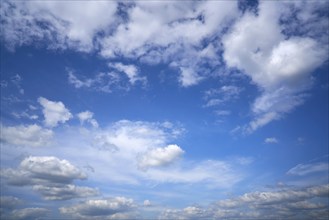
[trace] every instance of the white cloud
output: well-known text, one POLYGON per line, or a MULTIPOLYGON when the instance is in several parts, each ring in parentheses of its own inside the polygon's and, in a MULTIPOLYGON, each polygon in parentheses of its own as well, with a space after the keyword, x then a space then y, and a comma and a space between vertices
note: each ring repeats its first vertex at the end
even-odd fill
POLYGON ((7 126, 1 125, 1 140, 9 144, 10 144, 18 146, 25 146, 40 147, 49 145, 53 137, 53 133, 50 129, 45 129, 35 124, 31 125, 29 125, 23 126, 25 125, 13 126, 7 126))
POLYGON ((52 183, 71 183, 75 179, 86 179, 86 175, 66 160, 61 160, 55 157, 36 157, 30 156, 21 161, 18 169, 12 169, 10 168, 2 170, 2 174, 7 180, 9 184, 21 186, 28 185, 40 184, 45 183, 51 184, 52 183))
POLYGON ((88 187, 84 187, 73 185, 72 182, 78 179, 83 180, 87 178, 86 174, 66 160, 61 160, 55 157, 34 157, 30 156, 21 161, 20 165, 17 169, 7 168, 1 170, 1 177, 6 180, 7 184, 15 186, 32 186, 32 189, 42 195, 45 200, 66 200, 76 198, 95 196, 99 194, 98 190, 88 187))
POLYGON ((95 219, 93 218, 102 219, 121 219, 121 217, 129 217, 124 215, 119 214, 126 214, 132 211, 136 206, 133 200, 128 198, 122 197, 114 197, 114 198, 94 200, 88 200, 82 203, 71 206, 66 207, 62 207, 59 209, 62 214, 70 216, 74 218, 85 219, 95 219))
POLYGON ((146 83, 146 77, 143 77, 139 76, 139 72, 138 68, 134 65, 126 65, 122 63, 109 63, 109 67, 113 68, 118 71, 124 73, 128 77, 130 84, 134 85, 137 81, 141 81, 142 83, 146 83))
POLYGON ((47 40, 48 48, 73 48, 80 51, 88 51, 93 50, 95 45, 93 41, 99 31, 102 31, 110 27, 116 20, 114 16, 117 6, 117 2, 97 2, 85 1, 80 3, 76 2, 62 2, 58 1, 52 2, 45 1, 39 2, 32 1, 22 2, 16 2, 4 1, 2 5, 2 18, 7 22, 4 22, 4 32, 2 35, 6 43, 6 46, 13 49, 17 46, 27 45, 38 41, 47 40), (88 13, 83 9, 88 8, 88 13), (104 16, 99 17, 100 14, 104 16))
POLYGON ((246 131, 250 133, 274 120, 279 119, 281 115, 290 112, 297 106, 303 103, 304 97, 302 94, 312 85, 311 74, 318 67, 328 58, 326 46, 324 47, 314 39, 307 37, 302 37, 292 36, 288 38, 283 34, 279 22, 282 8, 287 7, 287 3, 271 2, 260 2, 259 7, 259 15, 257 16, 251 13, 245 13, 239 21, 238 20, 229 33, 223 37, 224 53, 223 57, 226 63, 230 67, 237 68, 241 70, 250 77, 255 84, 261 89, 262 94, 254 103, 252 109, 255 119, 247 126, 246 131))
POLYGON ((231 102, 239 98, 239 95, 243 89, 233 85, 224 85, 217 89, 212 89, 205 91, 204 96, 205 101, 206 99, 206 105, 205 103, 204 107, 211 107, 221 105, 223 105, 229 102, 231 102))
POLYGON ((179 79, 182 85, 182 86, 186 87, 198 84, 202 79, 202 77, 197 74, 192 68, 180 67, 181 74, 179 79))
POLYGON ((141 169, 146 169, 152 167, 163 166, 171 163, 181 156, 184 152, 179 146, 175 145, 168 145, 167 147, 163 148, 156 148, 151 150, 145 154, 141 156, 140 156, 139 160, 139 164, 138 164, 141 169))
POLYGON ((68 109, 66 109, 66 108, 62 102, 55 102, 39 96, 38 101, 42 106, 43 108, 43 112, 45 120, 44 122, 46 126, 52 127, 56 127, 57 126, 59 122, 64 123, 72 118, 72 115, 68 109))
POLYGON ((274 144, 278 143, 278 140, 274 137, 270 137, 268 138, 267 138, 263 141, 266 143, 270 144, 274 144))
POLYGON ((319 162, 317 163, 303 164, 299 164, 292 168, 286 173, 290 175, 295 175, 302 176, 306 175, 320 172, 324 172, 328 173, 329 167, 329 163, 319 162))
POLYGON ((143 205, 147 207, 152 205, 152 203, 148 200, 144 200, 143 205))
POLYGON ((225 110, 216 110, 215 113, 216 115, 221 116, 227 116, 231 114, 231 111, 225 110))
POLYGON ((83 111, 85 112, 81 112, 77 114, 78 117, 82 125, 85 121, 86 121, 90 123, 93 127, 97 128, 98 127, 98 123, 93 117, 93 113, 89 111, 83 111))

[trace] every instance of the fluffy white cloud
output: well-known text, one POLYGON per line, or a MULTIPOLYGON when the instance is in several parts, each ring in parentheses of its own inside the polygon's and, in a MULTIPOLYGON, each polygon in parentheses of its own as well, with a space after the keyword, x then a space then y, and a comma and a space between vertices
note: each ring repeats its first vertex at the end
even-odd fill
POLYGON ((139 76, 139 72, 138 68, 134 65, 126 65, 122 63, 109 63, 109 67, 113 68, 118 71, 123 73, 128 77, 130 84, 134 85, 137 81, 142 81, 140 82, 145 83, 147 78, 139 76))
POLYGON ((47 200, 66 200, 75 198, 95 196, 99 194, 98 190, 88 187, 82 187, 71 184, 74 180, 78 179, 83 180, 87 178, 86 174, 85 174, 66 160, 61 160, 55 157, 33 157, 31 156, 26 158, 22 161, 17 169, 6 168, 1 171, 1 175, 9 185, 20 186, 24 186, 31 185, 34 191, 39 193, 47 200))
POLYGON ((152 167, 163 166, 171 163, 184 153, 184 152, 179 146, 175 145, 168 145, 167 147, 163 148, 156 148, 151 150, 145 154, 141 156, 139 160, 139 164, 138 164, 141 169, 146 169, 150 167, 152 167))
POLYGON ((21 161, 20 166, 16 169, 12 169, 10 168, 2 170, 2 174, 7 180, 9 184, 18 185, 30 185, 46 183, 46 184, 57 183, 71 183, 75 179, 86 179, 87 176, 69 162, 66 160, 61 160, 55 157, 36 157, 30 156, 21 161))
POLYGON ((8 47, 15 48, 13 47, 29 44, 36 41, 48 39, 48 47, 53 48, 73 48, 82 51, 89 51, 94 49, 94 45, 93 41, 98 32, 109 28, 115 21, 114 13, 116 12, 117 2, 100 2, 96 4, 90 1, 81 2, 81 4, 77 2, 71 2, 67 3, 61 2, 36 2, 32 1, 22 2, 16 2, 4 1, 2 5, 2 19, 5 20, 4 25, 4 32, 2 35, 8 47), (88 8, 88 13, 83 9, 88 8), (101 13, 103 16, 99 16, 101 13))
POLYGON ((45 129, 35 124, 31 125, 29 125, 23 126, 25 125, 13 126, 7 126, 1 125, 1 140, 9 144, 15 145, 18 146, 27 146, 38 147, 47 146, 50 142, 53 137, 53 133, 50 129, 45 129))
POLYGON ((329 163, 319 162, 318 163, 300 164, 299 164, 292 168, 287 172, 287 174, 292 175, 296 175, 301 176, 310 174, 320 172, 328 172, 329 168, 329 163))
POLYGON ((90 123, 93 127, 97 128, 98 127, 98 123, 93 117, 94 113, 93 113, 89 111, 83 111, 85 112, 81 112, 77 114, 78 117, 82 125, 85 121, 86 121, 90 123))
POLYGON ((38 101, 42 106, 43 108, 43 112, 45 120, 44 122, 46 126, 53 127, 57 126, 59 122, 60 123, 64 123, 73 117, 72 116, 72 115, 68 109, 66 109, 66 108, 62 102, 55 102, 39 96, 38 101))
POLYGON ((126 215, 120 215, 128 213, 133 210, 136 206, 133 200, 128 198, 122 197, 117 197, 113 198, 96 200, 88 200, 82 203, 67 207, 62 207, 59 209, 62 214, 70 216, 74 218, 85 219, 121 219, 121 217, 129 217, 126 215))
POLYGON ((278 140, 274 137, 270 137, 268 138, 267 138, 263 141, 266 143, 270 144, 274 144, 278 143, 278 140))
POLYGON ((224 53, 223 57, 226 63, 230 67, 237 68, 241 70, 250 77, 255 84, 261 89, 262 94, 253 104, 252 110, 256 117, 247 127, 245 132, 250 133, 272 121, 280 118, 282 114, 289 112, 299 105, 303 103, 304 98, 302 94, 312 85, 311 74, 318 67, 328 58, 327 53, 327 45, 324 47, 315 39, 308 37, 302 37, 292 36, 288 38, 283 34, 279 22, 281 14, 281 9, 288 6, 284 3, 270 2, 260 2, 259 9, 259 15, 249 13, 245 13, 239 21, 234 25, 229 33, 223 37, 224 53))

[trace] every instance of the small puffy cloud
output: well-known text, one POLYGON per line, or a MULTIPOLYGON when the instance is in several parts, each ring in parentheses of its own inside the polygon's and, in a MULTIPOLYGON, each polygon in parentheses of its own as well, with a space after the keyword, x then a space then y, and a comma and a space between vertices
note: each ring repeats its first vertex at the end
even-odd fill
POLYGON ((98 123, 97 122, 93 117, 94 113, 93 113, 89 111, 83 111, 85 112, 81 112, 77 114, 78 117, 82 125, 85 121, 86 121, 90 123, 93 127, 97 128, 98 127, 98 123))
POLYGON ((302 176, 306 175, 320 172, 324 172, 328 173, 329 169, 329 163, 319 162, 317 163, 303 164, 299 164, 292 168, 286 173, 289 175, 293 175, 302 176))
POLYGON ((70 112, 64 105, 62 102, 55 102, 39 96, 38 101, 42 106, 43 108, 44 119, 45 118, 44 122, 46 126, 52 127, 56 127, 59 123, 64 123, 70 119, 72 118, 72 114, 70 112))
POLYGON ((171 163, 184 153, 184 152, 179 146, 175 145, 168 145, 167 147, 163 148, 156 148, 151 150, 142 156, 140 157, 139 162, 138 164, 141 169, 146 169, 152 167, 163 166, 171 163))
POLYGON ((85 219, 92 219, 96 218, 109 219, 119 219, 121 215, 128 213, 133 210, 136 206, 133 200, 128 198, 122 197, 117 197, 113 198, 96 200, 88 200, 82 203, 71 206, 66 207, 62 207, 59 209, 62 214, 70 216, 74 218, 85 219))
POLYGON ((146 78, 144 77, 139 76, 139 72, 138 68, 134 65, 126 65, 122 63, 109 63, 109 67, 113 68, 118 71, 123 73, 128 77, 130 84, 134 85, 137 81, 140 81, 144 83, 146 82, 146 78))
POLYGON ((181 84, 183 87, 187 87, 198 84, 203 78, 199 75, 198 75, 194 69, 185 67, 180 67, 180 72, 181 72, 179 80, 181 84))
POLYGON ((274 137, 268 137, 270 138, 266 138, 264 141, 265 143, 270 144, 274 144, 278 143, 278 140, 274 137))
POLYGON ((146 207, 150 206, 153 204, 148 200, 144 200, 143 205, 146 207))
POLYGON ((50 142, 53 136, 53 132, 49 129, 45 129, 35 124, 31 125, 7 126, 1 125, 1 140, 9 144, 15 145, 18 146, 27 146, 38 147, 47 146, 50 142))
POLYGON ((216 110, 215 113, 216 115, 221 116, 227 116, 231 114, 231 111, 227 110, 216 110))

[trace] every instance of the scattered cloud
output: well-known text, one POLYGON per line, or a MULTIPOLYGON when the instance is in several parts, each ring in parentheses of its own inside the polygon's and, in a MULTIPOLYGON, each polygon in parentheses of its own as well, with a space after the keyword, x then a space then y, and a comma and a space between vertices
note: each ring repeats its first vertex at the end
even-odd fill
POLYGON ((45 120, 44 121, 45 125, 49 127, 55 127, 60 123, 64 123, 72 118, 72 114, 70 112, 64 105, 62 102, 55 102, 39 96, 38 101, 41 105, 43 108, 42 112, 43 112, 45 120))
POLYGON ((0 199, 0 211, 1 209, 0 213, 4 212, 4 210, 11 210, 18 206, 19 205, 23 203, 24 202, 16 197, 10 196, 1 196, 0 199))
POLYGON ((18 146, 44 147, 45 146, 49 145, 53 137, 53 131, 41 127, 35 124, 30 125, 8 126, 1 125, 1 141, 3 141, 6 143, 18 146))
POLYGON ((212 107, 220 105, 224 105, 230 102, 239 98, 239 95, 243 89, 233 85, 224 85, 217 89, 212 89, 205 91, 204 96, 205 101, 206 99, 206 105, 205 103, 204 107, 212 107))
POLYGON ((143 205, 146 207, 152 206, 152 203, 148 200, 144 200, 143 205))
POLYGON ((133 85, 138 81, 139 81, 144 84, 148 81, 147 80, 146 77, 142 77, 140 76, 138 68, 134 65, 126 65, 122 63, 109 63, 109 67, 114 69, 125 74, 128 78, 131 85, 133 85))
POLYGON ((11 81, 17 88, 18 89, 20 94, 22 95, 24 94, 24 90, 21 86, 22 81, 22 77, 18 74, 14 75, 12 78, 11 76, 11 81))
POLYGON ((97 128, 99 126, 97 121, 93 118, 94 113, 93 113, 89 111, 83 111, 85 112, 81 112, 77 114, 78 117, 82 125, 85 121, 86 121, 90 123, 93 127, 97 128))
POLYGON ((122 197, 116 197, 112 198, 95 200, 88 200, 82 203, 71 206, 66 207, 62 207, 59 209, 62 214, 75 218, 84 219, 116 219, 129 218, 129 212, 133 211, 136 206, 133 200, 128 198, 122 197))
POLYGON ((141 156, 140 156, 139 160, 139 164, 138 164, 141 169, 146 169, 152 167, 162 166, 167 165, 171 163, 184 153, 184 152, 179 146, 175 145, 168 145, 167 147, 163 148, 156 148, 151 150, 145 154, 141 156))
POLYGON ((323 172, 328 172, 329 168, 329 163, 319 162, 318 163, 300 164, 299 164, 292 168, 286 173, 289 175, 293 175, 302 176, 314 173, 323 172))
POLYGON ((278 140, 274 137, 268 137, 270 138, 266 138, 264 141, 265 143, 270 144, 274 144, 278 143, 278 140))

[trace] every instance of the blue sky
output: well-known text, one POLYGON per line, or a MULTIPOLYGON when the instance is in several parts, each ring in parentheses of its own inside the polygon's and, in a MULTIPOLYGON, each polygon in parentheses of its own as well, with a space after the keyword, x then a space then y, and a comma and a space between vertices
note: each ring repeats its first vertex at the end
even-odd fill
POLYGON ((329 5, 326 1, 87 1, 1 1, 1 178, 1 217, 8 219, 245 219, 327 219, 329 215, 328 182, 328 17, 329 5))

